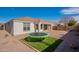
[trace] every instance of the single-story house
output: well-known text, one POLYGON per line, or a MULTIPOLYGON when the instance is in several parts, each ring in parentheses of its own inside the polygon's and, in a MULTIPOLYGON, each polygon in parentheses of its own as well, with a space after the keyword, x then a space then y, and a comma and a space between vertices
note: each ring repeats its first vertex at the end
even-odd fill
POLYGON ((50 22, 42 20, 30 18, 28 17, 23 17, 25 18, 20 18, 14 19, 6 23, 5 24, 5 30, 13 35, 19 35, 32 32, 41 32, 47 30, 51 31, 52 29, 53 24, 50 22))

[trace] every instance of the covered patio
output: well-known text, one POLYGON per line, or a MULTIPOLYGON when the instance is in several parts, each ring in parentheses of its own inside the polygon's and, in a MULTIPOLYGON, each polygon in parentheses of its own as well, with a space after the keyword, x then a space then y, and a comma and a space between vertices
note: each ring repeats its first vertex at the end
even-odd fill
POLYGON ((51 24, 41 24, 41 29, 44 30, 51 30, 52 29, 51 26, 52 28, 51 24))
POLYGON ((34 24, 35 32, 44 31, 51 31, 52 29, 52 23, 45 21, 41 21, 43 20, 36 22, 34 24))

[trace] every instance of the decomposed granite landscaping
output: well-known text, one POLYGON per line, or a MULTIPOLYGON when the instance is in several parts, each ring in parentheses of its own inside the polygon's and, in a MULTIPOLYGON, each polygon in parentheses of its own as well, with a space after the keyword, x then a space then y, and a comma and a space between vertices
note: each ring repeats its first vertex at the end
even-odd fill
POLYGON ((27 44, 28 44, 37 50, 41 52, 53 52, 58 46, 62 41, 63 40, 51 37, 48 37, 44 39, 40 41, 40 40, 32 38, 26 38, 22 41, 27 44), (30 40, 32 41, 29 41, 30 40), (34 40, 35 40, 35 41, 34 42, 34 40), (36 42, 36 40, 37 40, 37 41, 36 42))

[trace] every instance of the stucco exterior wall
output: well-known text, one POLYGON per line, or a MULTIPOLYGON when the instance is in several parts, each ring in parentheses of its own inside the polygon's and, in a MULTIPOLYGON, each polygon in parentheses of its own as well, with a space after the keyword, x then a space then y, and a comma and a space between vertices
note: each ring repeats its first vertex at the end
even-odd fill
POLYGON ((11 34, 13 35, 13 21, 8 21, 10 22, 5 23, 5 30, 11 34))
POLYGON ((13 24, 13 30, 14 28, 13 34, 15 35, 19 35, 27 33, 34 32, 34 24, 31 22, 27 22, 25 23, 30 23, 30 30, 28 31, 23 31, 23 22, 21 21, 14 21, 13 24))
MULTIPOLYGON (((34 24, 35 26, 34 22, 28 21, 23 21, 17 20, 14 20, 10 21, 5 24, 6 28, 5 27, 6 31, 7 31, 13 35, 15 36, 18 35, 24 34, 32 32, 35 32, 35 29, 34 24), (30 23, 30 30, 28 30, 24 31, 23 28, 23 23, 30 23)), ((45 29, 41 29, 41 25, 42 23, 40 21, 39 26, 39 32, 43 32, 44 30, 45 29)), ((51 29, 52 31, 53 24, 51 24, 51 29)))

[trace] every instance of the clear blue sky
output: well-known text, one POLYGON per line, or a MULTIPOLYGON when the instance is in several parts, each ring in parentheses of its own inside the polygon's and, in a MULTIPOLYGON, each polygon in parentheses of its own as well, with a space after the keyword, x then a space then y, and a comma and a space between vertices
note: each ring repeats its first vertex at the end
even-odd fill
POLYGON ((0 22, 6 22, 14 18, 24 17, 28 17, 37 18, 49 21, 56 22, 54 21, 59 21, 63 15, 60 11, 67 8, 62 7, 0 7, 0 22))

